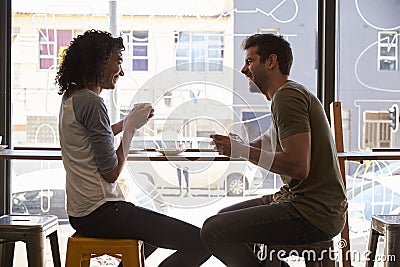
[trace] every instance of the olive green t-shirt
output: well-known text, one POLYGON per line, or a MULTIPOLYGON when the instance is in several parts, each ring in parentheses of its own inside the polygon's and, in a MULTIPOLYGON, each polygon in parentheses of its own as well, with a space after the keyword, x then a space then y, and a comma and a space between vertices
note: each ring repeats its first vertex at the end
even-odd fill
POLYGON ((325 112, 319 100, 303 86, 295 82, 289 80, 274 94, 271 105, 272 117, 272 123, 270 128, 272 147, 276 147, 276 151, 281 151, 280 140, 295 134, 307 132, 311 132, 311 163, 309 175, 306 179, 302 180, 282 175, 281 178, 284 184, 278 192, 273 195, 273 202, 291 202, 298 211, 303 216, 312 224, 316 227, 325 232, 334 235, 340 233, 344 226, 347 207, 347 203, 346 194, 340 172, 336 149, 328 121, 326 117, 325 112))

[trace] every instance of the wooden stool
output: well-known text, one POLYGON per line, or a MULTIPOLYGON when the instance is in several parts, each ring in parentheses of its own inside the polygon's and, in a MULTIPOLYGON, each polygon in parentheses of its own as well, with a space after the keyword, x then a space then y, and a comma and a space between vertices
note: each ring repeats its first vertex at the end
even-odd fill
POLYGON ((290 256, 296 256, 303 257, 305 261, 307 267, 317 267, 321 266, 326 267, 335 267, 335 258, 333 240, 329 240, 327 241, 319 242, 296 245, 261 245, 261 248, 257 255, 259 259, 264 259, 268 267, 281 267, 280 259, 290 256))
POLYGON ((370 252, 368 259, 365 266, 370 267, 374 266, 376 252, 378 241, 379 236, 382 235, 385 237, 385 242, 384 255, 385 260, 384 267, 394 267, 399 265, 400 255, 400 215, 374 215, 371 219, 371 227, 368 246, 368 249, 370 252))
POLYGON ((9 267, 13 265, 15 242, 22 241, 26 243, 26 246, 28 262, 29 267, 45 267, 45 240, 47 236, 50 240, 54 267, 61 267, 60 254, 59 249, 57 232, 58 228, 58 218, 53 215, 4 215, 0 217, 0 237, 2 245, 2 257, 0 257, 0 266, 9 267))
POLYGON ((121 259, 124 267, 144 267, 144 251, 142 242, 137 240, 127 239, 96 238, 85 237, 75 233, 73 236, 69 237, 67 246, 66 263, 65 267, 89 267, 91 258, 98 257, 105 254, 121 259), (140 249, 141 253, 138 253, 140 249))

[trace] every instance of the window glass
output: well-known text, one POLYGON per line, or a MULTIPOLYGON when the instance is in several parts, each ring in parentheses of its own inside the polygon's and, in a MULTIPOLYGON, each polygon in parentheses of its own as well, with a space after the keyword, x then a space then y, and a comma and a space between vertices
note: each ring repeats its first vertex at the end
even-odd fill
MULTIPOLYGON (((400 31, 400 23, 397 11, 400 7, 400 1, 377 2, 372 0, 360 1, 351 1, 339 0, 339 16, 337 37, 338 65, 338 78, 337 99, 342 102, 343 124, 345 151, 356 150, 389 149, 395 149, 400 147, 400 137, 398 129, 399 118, 389 112, 400 103, 400 91, 398 85, 400 81, 398 45, 398 39, 400 31)), ((365 252, 367 248, 371 214, 399 214, 398 202, 400 183, 397 174, 399 161, 388 162, 384 161, 367 161, 362 164, 358 164, 349 162, 346 169, 348 178, 349 215, 351 244, 352 251, 365 252)), ((352 266, 365 266, 364 258, 358 261, 354 259, 352 266)), ((378 249, 378 255, 384 252, 378 249)))
POLYGON ((185 71, 190 70, 196 72, 203 72, 207 70, 210 71, 222 71, 222 68, 224 56, 224 42, 222 33, 214 33, 204 32, 200 33, 188 32, 177 32, 176 51, 176 58, 177 63, 182 61, 184 59, 191 62, 190 66, 184 68, 176 66, 178 71, 185 71))
MULTIPOLYGON (((295 60, 290 77, 304 84, 312 93, 316 92, 316 71, 317 1, 260 1, 220 0, 150 1, 134 7, 130 1, 101 1, 83 0, 79 2, 42 0, 34 3, 29 0, 12 0, 12 97, 12 146, 47 147, 59 147, 58 132, 58 115, 61 98, 54 83, 56 74, 64 52, 74 37, 90 29, 111 31, 124 39, 123 66, 124 76, 120 78, 114 91, 104 90, 101 95, 106 103, 112 123, 126 116, 136 102, 151 102, 155 110, 155 115, 146 126, 137 131, 131 144, 132 154, 144 149, 155 149, 161 147, 175 147, 182 143, 188 149, 211 149, 209 135, 215 133, 226 134, 230 132, 238 134, 244 141, 249 141, 266 131, 269 125, 270 105, 263 96, 249 92, 248 81, 240 71, 243 65, 243 51, 240 47, 245 36, 260 32, 269 32, 281 34, 291 43, 295 60), (109 4, 116 4, 118 17, 111 16, 109 4)), ((179 186, 175 165, 165 162, 128 162, 120 178, 130 189, 128 199, 136 204, 201 226, 204 220, 226 206, 277 191, 282 184, 278 176, 247 162, 196 162, 188 166, 191 179, 191 196, 185 198, 179 197, 179 186)), ((62 223, 60 243, 74 232, 68 224, 65 211, 65 172, 61 161, 33 161, 13 160, 12 165, 12 209, 14 213, 56 214, 62 223)), ((385 69, 396 69, 393 56, 398 55, 385 40, 395 43, 394 30, 382 30, 382 51, 379 60, 375 52, 374 69, 383 61, 382 73, 391 73, 385 69)), ((213 257, 207 264, 214 267, 224 265, 213 257)), ((161 251, 155 261, 161 262, 164 255, 161 251)))

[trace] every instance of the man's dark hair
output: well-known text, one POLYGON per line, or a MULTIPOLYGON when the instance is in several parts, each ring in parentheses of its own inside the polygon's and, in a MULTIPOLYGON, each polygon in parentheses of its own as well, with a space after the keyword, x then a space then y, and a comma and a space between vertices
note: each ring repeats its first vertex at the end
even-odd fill
POLYGON ((264 63, 271 54, 276 54, 279 65, 279 69, 282 74, 289 75, 293 59, 292 51, 289 43, 281 36, 276 35, 272 34, 255 34, 245 39, 242 44, 242 49, 246 50, 251 47, 257 46, 257 53, 260 57, 261 62, 264 63))
POLYGON ((109 32, 94 30, 88 30, 83 35, 79 35, 71 41, 70 45, 64 53, 62 61, 56 77, 56 83, 60 88, 58 93, 61 94, 70 89, 81 89, 86 87, 90 83, 97 85, 101 83, 112 52, 121 54, 124 49, 123 41, 121 37, 114 38, 109 32))

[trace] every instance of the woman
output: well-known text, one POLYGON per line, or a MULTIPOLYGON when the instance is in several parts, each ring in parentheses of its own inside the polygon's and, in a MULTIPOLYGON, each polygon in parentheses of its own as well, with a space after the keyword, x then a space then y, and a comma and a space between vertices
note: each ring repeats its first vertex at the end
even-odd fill
POLYGON ((67 210, 71 226, 81 235, 91 237, 139 239, 145 241, 145 255, 149 255, 159 246, 177 251, 163 261, 159 266, 199 266, 211 256, 202 245, 200 238, 200 229, 194 226, 181 221, 137 206, 124 200, 121 190, 118 186, 117 180, 125 163, 131 140, 135 131, 143 126, 153 115, 154 110, 148 105, 141 105, 133 109, 126 118, 111 126, 106 107, 103 100, 99 95, 103 89, 114 90, 117 79, 125 74, 121 68, 123 45, 122 38, 114 38, 107 32, 91 30, 75 38, 65 53, 59 70, 57 74, 56 81, 60 89, 59 94, 63 94, 59 117, 59 128, 62 157, 66 175, 67 210), (121 142, 116 151, 113 146, 114 136, 123 131, 121 142))

